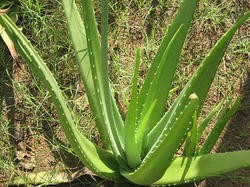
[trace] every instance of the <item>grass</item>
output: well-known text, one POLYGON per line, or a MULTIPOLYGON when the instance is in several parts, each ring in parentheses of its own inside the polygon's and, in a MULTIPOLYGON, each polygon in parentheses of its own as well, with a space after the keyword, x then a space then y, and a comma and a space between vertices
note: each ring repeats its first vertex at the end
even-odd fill
MULTIPOLYGON (((31 77, 25 65, 21 63, 21 68, 14 64, 8 56, 6 50, 0 52, 0 59, 4 59, 5 63, 0 63, 1 69, 7 69, 7 71, 0 74, 1 105, 0 110, 1 117, 0 140, 1 151, 0 164, 0 178, 16 174, 16 169, 20 172, 34 172, 48 170, 58 166, 64 168, 81 167, 76 159, 72 159, 71 164, 67 158, 71 151, 58 124, 57 115, 51 102, 47 91, 40 85, 39 81, 31 77), (26 156, 20 159, 15 158, 18 150, 26 156), (35 168, 29 169, 24 163, 32 163, 35 168), (7 88, 12 91, 13 95, 6 95, 7 88)), ((112 0, 110 4, 110 28, 109 43, 110 75, 114 89, 118 95, 118 99, 125 111, 129 104, 130 88, 135 60, 135 51, 138 47, 142 49, 143 59, 140 69, 140 86, 143 81, 160 41, 178 6, 178 0, 153 0, 149 1, 131 0, 120 1, 112 0)), ((68 104, 73 106, 74 113, 77 117, 82 131, 98 143, 99 136, 96 130, 85 94, 84 87, 80 81, 75 62, 74 55, 70 42, 60 1, 30 0, 20 0, 19 24, 25 34, 36 47, 49 66, 70 101, 68 104)), ((176 80, 173 85, 172 97, 174 100, 204 56, 223 33, 234 23, 236 18, 250 6, 244 1, 242 5, 234 1, 213 1, 203 0, 201 2, 188 37, 187 41, 176 76, 176 80)), ((204 115, 225 96, 239 95, 241 86, 246 78, 247 64, 249 60, 249 41, 245 27, 238 31, 225 56, 216 77, 215 81, 209 94, 210 101, 205 106, 204 115)), ((239 149, 243 145, 239 144, 235 149, 239 149)), ((96 8, 97 16, 99 10, 96 8)), ((168 106, 172 103, 171 99, 168 106)))

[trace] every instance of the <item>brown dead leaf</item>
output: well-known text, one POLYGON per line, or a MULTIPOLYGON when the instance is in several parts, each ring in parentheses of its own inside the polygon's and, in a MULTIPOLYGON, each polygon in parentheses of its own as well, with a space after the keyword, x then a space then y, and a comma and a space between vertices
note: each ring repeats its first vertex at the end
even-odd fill
MULTIPOLYGON (((21 60, 14 46, 14 43, 13 42, 8 35, 5 30, 3 26, 1 24, 0 27, 0 35, 2 38, 4 42, 8 48, 12 57, 14 61, 15 62, 16 62, 18 67, 20 68, 20 65, 19 64, 21 60)), ((3 14, 8 12, 10 10, 8 9, 0 9, 0 14, 3 14)))
POLYGON ((13 42, 9 37, 4 28, 0 25, 0 34, 2 38, 9 50, 12 57, 15 62, 19 62, 20 60, 19 56, 14 46, 14 43, 13 42))
POLYGON ((9 8, 5 9, 0 9, 0 14, 4 14, 8 12, 9 10, 9 8))
MULTIPOLYGON (((47 184, 45 183, 53 184, 66 183, 71 182, 84 175, 97 176, 91 172, 91 171, 84 167, 80 170, 79 170, 72 172, 71 172, 67 170, 56 170, 58 169, 48 171, 44 171, 36 173, 23 173, 23 176, 20 176, 14 177, 8 181, 8 184, 11 185, 24 185, 31 184, 35 185, 40 184, 47 184)), ((0 181, 1 183, 1 179, 0 181)))

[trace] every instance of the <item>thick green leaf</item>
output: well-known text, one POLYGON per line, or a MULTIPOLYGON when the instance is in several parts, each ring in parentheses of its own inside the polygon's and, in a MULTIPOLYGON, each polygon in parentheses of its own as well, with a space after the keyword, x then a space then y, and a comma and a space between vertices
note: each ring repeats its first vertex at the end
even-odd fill
MULTIPOLYGON (((91 75, 89 80, 85 80, 89 84, 88 93, 93 99, 92 105, 100 106, 100 109, 96 109, 96 114, 101 116, 100 119, 106 127, 100 130, 108 134, 112 149, 114 154, 98 147, 81 134, 72 118, 72 114, 65 101, 63 95, 50 71, 37 53, 28 41, 9 19, 6 15, 0 15, 0 24, 3 25, 14 42, 19 52, 26 61, 32 71, 41 81, 47 87, 51 94, 59 115, 59 118, 66 135, 74 151, 84 164, 101 177, 112 180, 123 180, 118 170, 120 169, 123 176, 134 183, 143 184, 151 184, 157 180, 156 184, 167 183, 186 182, 189 180, 197 180, 204 177, 211 176, 238 168, 249 167, 249 151, 244 151, 235 153, 225 153, 222 157, 221 154, 199 156, 194 158, 193 157, 173 158, 176 152, 185 140, 186 134, 192 125, 191 124, 192 116, 197 107, 201 108, 219 63, 228 44, 237 28, 247 20, 250 14, 243 16, 232 29, 227 32, 211 51, 202 64, 198 71, 189 82, 174 104, 161 120, 160 119, 163 114, 166 99, 164 94, 157 95, 157 91, 164 91, 168 95, 175 67, 177 62, 172 64, 171 66, 164 63, 166 59, 178 60, 179 56, 194 9, 189 8, 197 6, 197 0, 190 1, 184 0, 178 15, 170 28, 166 37, 158 52, 147 79, 140 93, 138 110, 140 114, 137 115, 139 122, 143 122, 151 112, 150 108, 144 109, 145 105, 152 106, 156 101, 164 103, 157 106, 157 114, 153 116, 152 121, 159 122, 156 128, 154 128, 146 138, 148 152, 139 167, 133 170, 128 170, 123 162, 127 159, 124 150, 124 128, 115 103, 112 97, 109 85, 107 62, 107 22, 108 0, 102 1, 102 31, 102 45, 100 45, 99 36, 95 21, 93 8, 91 0, 83 0, 83 7, 84 21, 86 30, 80 25, 81 30, 72 27, 78 27, 77 23, 81 22, 79 14, 75 17, 70 15, 70 8, 65 6, 68 17, 74 21, 74 23, 69 23, 73 35, 74 28, 82 37, 73 37, 75 41, 82 38, 85 44, 79 45, 75 44, 77 53, 81 53, 78 58, 80 67, 87 67, 87 69, 82 71, 84 76, 91 75), (163 76, 167 66, 173 68, 168 76, 163 76), (166 90, 162 89, 164 77, 167 81, 166 90), (237 157, 243 160, 238 163, 233 163, 237 157), (217 165, 215 166, 205 165, 213 162, 217 165), (197 95, 201 97, 201 102, 198 101, 197 95), (84 40, 85 32, 88 37, 84 40), (88 65, 81 65, 86 61, 88 65), (179 41, 180 45, 173 42, 179 41), (219 167, 220 162, 223 166, 219 167)), ((65 5, 70 5, 73 11, 77 11, 73 0, 68 2, 64 0, 65 5)), ((223 124, 235 109, 233 108, 222 117, 223 124)), ((136 119, 136 115, 132 115, 127 118, 133 121, 136 119)), ((133 133, 136 133, 134 128, 136 123, 132 124, 128 123, 133 129, 133 133)), ((142 131, 142 138, 147 134, 147 129, 142 131)), ((132 102, 132 106, 129 110, 134 111, 134 107, 132 102)), ((215 135, 221 130, 215 129, 215 135)), ((137 164, 131 163, 132 167, 137 164)), ((132 150, 129 144, 128 148, 132 150)))
POLYGON ((198 0, 184 0, 181 5, 161 44, 153 61, 146 79, 141 90, 138 101, 138 120, 141 121, 149 108, 156 99, 157 101, 156 106, 150 119, 150 129, 160 120, 164 113, 169 92, 176 69, 176 68, 186 36, 196 7, 197 7, 198 0), (181 28, 180 33, 170 48, 169 44, 180 28, 181 28), (169 49, 166 51, 167 47, 169 49))
POLYGON ((128 164, 130 168, 134 168, 139 164, 141 160, 140 158, 140 154, 138 149, 135 135, 136 125, 136 112, 138 85, 137 87, 138 81, 138 77, 140 61, 140 51, 138 48, 136 55, 136 63, 134 73, 132 90, 132 94, 130 103, 127 115, 125 121, 125 151, 128 164))
MULTIPOLYGON (((122 128, 118 128, 120 121, 115 121, 115 115, 113 111, 117 107, 113 107, 111 94, 108 76, 108 71, 107 56, 105 55, 108 46, 101 48, 99 38, 93 7, 93 4, 91 0, 82 0, 83 13, 84 23, 86 31, 87 42, 88 48, 91 72, 93 77, 94 87, 96 95, 96 99, 100 108, 102 113, 101 113, 104 119, 104 124, 106 128, 111 145, 112 150, 114 153, 118 161, 121 163, 125 160, 124 149, 124 141, 122 136, 123 132, 118 131, 122 128)), ((107 20, 107 13, 108 9, 104 7, 108 5, 107 1, 103 1, 101 6, 102 12, 102 23, 103 31, 108 29, 106 24, 107 20)), ((105 44, 107 32, 102 32, 102 40, 105 44)))
POLYGON ((102 140, 106 148, 109 144, 109 143, 105 126, 103 125, 104 121, 100 108, 96 99, 96 94, 95 92, 93 78, 90 66, 89 56, 87 47, 87 39, 85 33, 85 28, 82 20, 80 15, 78 11, 74 0, 62 0, 62 1, 64 8, 64 12, 66 16, 67 20, 68 26, 69 31, 75 52, 81 76, 84 83, 89 102, 93 113, 95 117, 96 124, 102 140))
POLYGON ((190 97, 190 101, 180 116, 176 120, 172 128, 167 131, 162 132, 159 138, 160 139, 151 149, 145 157, 139 167, 133 171, 121 171, 122 175, 133 183, 145 185, 151 184, 161 178, 167 168, 173 159, 175 154, 183 143, 186 138, 187 131, 191 128, 192 124, 192 116, 197 107, 198 103, 198 97, 193 93, 190 97))
MULTIPOLYGON (((169 54, 169 52, 172 48, 173 44, 174 46, 175 42, 177 42, 183 28, 183 26, 181 26, 177 31, 170 42, 169 43, 166 49, 165 48, 164 56, 168 54, 169 54)), ((147 148, 149 148, 157 141, 149 141, 151 140, 150 138, 148 142, 148 137, 146 137, 147 141, 143 142, 145 144, 141 146, 144 147, 146 152, 147 152, 147 148)), ((150 126, 147 127, 147 131, 145 131, 146 134, 142 135, 144 136, 148 136, 148 133, 151 129, 152 125, 152 121, 150 119, 148 122, 149 126, 151 124, 151 126, 150 126)), ((153 90, 155 90, 157 85, 156 83, 157 81, 157 79, 155 79, 156 82, 152 82, 152 86, 153 90)), ((147 92, 147 97, 151 98, 155 98, 151 95, 155 93, 153 92, 149 92, 148 94, 147 92)), ((164 65, 164 62, 161 62, 159 68, 157 69, 162 69, 164 65)), ((160 120, 160 124, 167 124, 167 121, 160 120)), ((157 138, 159 137, 159 133, 160 135, 163 131, 166 132, 166 130, 161 129, 162 131, 157 134, 157 138)), ((142 121, 139 121, 141 122, 138 124, 139 128, 138 126, 139 130, 141 127, 139 126, 143 124, 142 121)), ((156 74, 157 77, 161 75, 162 74, 156 74)), ((143 120, 144 119, 146 114, 145 114, 143 118, 141 120, 143 120)), ((148 118, 151 119, 149 118, 155 114, 150 114, 152 115, 148 118)), ((162 102, 160 101, 156 100, 158 101, 156 102, 162 102)), ((156 106, 153 108, 156 109, 156 106)), ((150 108, 150 106, 147 107, 150 108)), ((152 113, 154 111, 153 109, 152 113)), ((159 125, 161 126, 163 125, 159 125)), ((173 120, 172 121, 173 123, 173 120)))
POLYGON ((250 16, 250 12, 248 12, 242 16, 221 38, 215 45, 208 54, 201 64, 199 68, 190 81, 189 81, 180 95, 180 97, 184 97, 184 98, 191 93, 196 93, 200 100, 199 109, 200 111, 203 106, 206 97, 209 89, 219 65, 222 58, 231 40, 238 28, 244 24, 249 18, 250 16))
POLYGON ((180 184, 186 183, 199 180, 206 178, 215 176, 219 176, 230 171, 236 170, 242 168, 250 167, 250 150, 240 151, 225 153, 210 154, 201 156, 193 157, 181 157, 175 158, 171 164, 166 171, 164 175, 161 179, 154 183, 154 185, 161 185, 165 186, 166 184, 170 186, 180 184), (190 161, 192 162, 187 169, 186 165, 190 161))
POLYGON ((147 112, 149 107, 152 105, 153 101, 158 100, 160 104, 161 102, 162 107, 156 104, 156 106, 151 115, 149 119, 149 129, 151 130, 159 119, 159 114, 163 112, 165 107, 164 108, 165 104, 162 104, 166 101, 168 94, 165 93, 166 91, 169 92, 173 77, 177 64, 175 57, 175 52, 179 50, 176 49, 180 43, 179 40, 182 36, 183 25, 181 25, 166 48, 161 59, 158 67, 157 70, 154 75, 154 78, 150 84, 150 88, 146 94, 147 95, 143 108, 141 116, 141 118, 138 124, 140 125, 142 119, 143 119, 147 112))
MULTIPOLYGON (((94 115, 97 127, 100 134, 105 147, 109 146, 108 134, 104 125, 104 119, 99 104, 96 99, 96 94, 94 86, 93 77, 90 66, 90 62, 89 57, 87 46, 87 40, 85 32, 85 27, 78 11, 74 0, 64 0, 62 1, 64 8, 64 12, 67 19, 68 27, 77 60, 80 73, 85 86, 86 91, 91 108, 94 115)), ((114 98, 112 97, 112 103, 114 115, 116 123, 117 130, 122 137, 124 137, 123 132, 123 122, 118 110, 117 106, 116 106, 114 98)))
POLYGON ((195 92, 200 100, 198 114, 203 105, 209 89, 214 78, 216 72, 218 68, 220 62, 228 45, 237 29, 243 24, 247 21, 250 15, 250 11, 244 15, 233 25, 231 29, 227 31, 211 50, 204 60, 203 60, 201 64, 196 72, 186 85, 174 103, 168 111, 157 125, 157 126, 153 128, 151 132, 149 133, 148 138, 149 147, 151 147, 158 138, 160 133, 162 132, 166 125, 168 126, 175 118, 179 116, 180 113, 188 102, 188 96, 195 92))
POLYGON ((148 141, 147 140, 147 135, 150 129, 149 128, 149 119, 152 114, 152 112, 155 108, 157 100, 155 100, 148 110, 146 114, 142 120, 136 131, 136 140, 141 157, 143 157, 145 154, 145 146, 146 146, 144 142, 148 141))
POLYGON ((16 26, 7 15, 0 15, 0 23, 5 29, 8 34, 14 43, 16 48, 18 52, 23 58, 31 70, 34 76, 40 79, 40 80, 46 87, 49 91, 51 95, 59 116, 60 122, 62 126, 66 136, 73 150, 81 161, 89 168, 98 175, 104 178, 112 180, 120 180, 121 177, 118 171, 119 167, 113 155, 109 152, 105 150, 100 148, 91 142, 82 134, 80 132, 75 122, 72 117, 71 111, 66 104, 62 93, 55 79, 50 71, 46 65, 27 39, 16 26))
POLYGON ((197 112, 195 111, 193 118, 193 125, 191 129, 188 133, 186 141, 184 150, 183 155, 184 156, 190 157, 191 156, 195 156, 196 153, 197 139, 198 141, 197 136, 197 112))

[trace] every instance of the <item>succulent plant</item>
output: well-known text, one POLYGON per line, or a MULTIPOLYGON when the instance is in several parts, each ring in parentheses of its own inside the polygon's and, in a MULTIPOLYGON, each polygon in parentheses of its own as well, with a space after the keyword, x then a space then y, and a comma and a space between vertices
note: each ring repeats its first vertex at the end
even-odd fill
POLYGON ((100 147, 86 138, 80 131, 69 107, 66 103, 64 96, 51 72, 31 44, 7 15, 0 15, 0 22, 14 43, 17 50, 32 71, 33 75, 41 80, 50 93, 59 116, 60 122, 70 145, 75 153, 85 166, 102 178, 118 182, 125 182, 143 185, 174 185, 199 180, 241 168, 250 167, 250 150, 211 154, 210 153, 227 122, 234 113, 240 103, 240 98, 234 102, 228 101, 213 129, 203 145, 198 145, 199 140, 206 126, 217 111, 221 108, 224 101, 220 102, 202 122, 198 125, 198 118, 217 69, 227 47, 236 31, 250 17, 250 12, 243 15, 238 20, 221 38, 202 61, 199 67, 170 108, 165 112, 166 104, 173 79, 187 33, 199 0, 183 0, 180 7, 161 44, 153 61, 142 87, 138 91, 138 74, 140 62, 140 50, 137 51, 133 82, 131 99, 125 121, 122 119, 111 90, 108 73, 108 49, 107 45, 108 27, 108 0, 101 0, 101 33, 98 32, 92 0, 82 0, 83 21, 80 15, 74 0, 62 0, 70 34, 75 51, 80 73, 85 86, 89 102, 104 146, 100 147), (176 152, 184 145, 184 151, 182 156, 176 156, 176 152))

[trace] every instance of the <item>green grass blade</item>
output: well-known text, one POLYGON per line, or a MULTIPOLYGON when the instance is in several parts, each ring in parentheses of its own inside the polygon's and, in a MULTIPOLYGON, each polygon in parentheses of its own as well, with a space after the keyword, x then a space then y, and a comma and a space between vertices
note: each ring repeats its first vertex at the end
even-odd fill
POLYGON ((156 110, 155 110, 151 120, 151 126, 157 123, 163 115, 166 104, 166 102, 176 68, 186 36, 197 4, 198 0, 184 0, 181 5, 161 44, 151 66, 148 74, 140 92, 138 103, 138 120, 141 120, 146 113, 149 106, 151 106, 155 99, 159 101, 156 105, 156 110), (164 63, 164 66, 161 72, 160 71, 159 81, 153 84, 158 84, 157 89, 152 88, 152 83, 155 79, 155 75, 158 73, 158 69, 161 63, 164 63), (169 50, 167 55, 165 54, 166 50, 169 46, 169 43, 180 28, 181 27, 180 35, 177 37, 175 42, 169 50), (152 92, 154 98, 150 98, 147 94, 152 92))
POLYGON ((206 118, 205 118, 199 126, 198 129, 198 138, 199 140, 202 135, 207 125, 214 116, 221 108, 225 100, 226 99, 222 99, 218 104, 217 106, 216 104, 216 108, 215 106, 206 118))
POLYGON ((137 87, 138 81, 138 77, 140 61, 140 50, 138 49, 136 53, 136 63, 134 73, 132 89, 132 94, 130 103, 127 115, 125 121, 125 150, 128 164, 130 168, 134 168, 139 164, 141 160, 139 151, 137 147, 137 144, 135 136, 136 124, 136 112, 138 85, 137 87))
POLYGON ((225 153, 219 153, 200 156, 188 158, 189 157, 181 157, 175 158, 171 164, 166 171, 163 177, 158 181, 153 184, 158 185, 176 185, 201 180, 208 177, 219 176, 228 172, 233 171, 238 169, 250 167, 250 149, 245 151, 240 151, 225 153), (185 166, 191 159, 191 163, 187 172, 185 166), (183 173, 186 172, 184 179, 183 177, 183 173))
MULTIPOLYGON (((225 105, 221 111, 219 113, 217 119, 223 118, 226 114, 228 111, 230 107, 231 106, 232 106, 234 102, 233 103, 233 98, 231 97, 225 104, 225 105)), ((237 98, 240 99, 241 99, 241 97, 237 98)))
POLYGON ((241 102, 242 98, 238 98, 240 99, 237 99, 231 108, 231 109, 226 108, 225 110, 229 110, 225 113, 226 114, 220 117, 209 135, 204 144, 201 148, 199 152, 199 155, 210 153, 210 152, 216 143, 221 133, 225 127, 230 118, 231 118, 236 111, 241 102))
MULTIPOLYGON (((96 96, 97 101, 102 113, 104 120, 104 124, 107 130, 112 149, 116 157, 120 161, 125 160, 124 149, 124 141, 122 135, 123 133, 119 131, 121 128, 119 122, 121 121, 115 121, 115 115, 113 111, 116 107, 114 109, 113 105, 108 77, 108 67, 107 60, 104 53, 107 53, 107 47, 103 46, 101 49, 99 38, 93 7, 93 2, 90 0, 82 0, 83 14, 84 22, 86 33, 91 68, 96 96)), ((106 0, 102 2, 101 10, 102 12, 102 26, 101 26, 103 30, 102 35, 102 42, 105 42, 107 37, 107 32, 104 32, 104 30, 107 30, 107 21, 108 1, 106 0)))
POLYGON ((160 135, 159 139, 145 157, 139 167, 132 172, 128 171, 123 171, 121 172, 123 176, 134 183, 138 184, 145 185, 151 184, 156 181, 162 176, 174 157, 174 155, 185 140, 187 131, 190 129, 191 125, 192 116, 197 107, 198 103, 198 97, 193 93, 190 97, 190 101, 183 112, 175 122, 171 129, 167 132, 165 131, 160 135))
POLYGON ((49 91, 51 95, 59 116, 60 122, 62 126, 66 136, 73 150, 81 161, 90 169, 98 175, 105 178, 112 180, 119 180, 121 179, 120 175, 118 171, 118 165, 113 155, 105 150, 100 148, 91 142, 82 134, 80 132, 73 118, 70 110, 67 105, 62 93, 55 79, 45 63, 43 61, 31 44, 18 28, 11 20, 8 16, 4 15, 0 15, 0 23, 5 29, 8 34, 14 43, 16 48, 18 52, 23 58, 31 70, 34 76, 40 79, 40 80, 45 86, 49 91))
POLYGON ((151 147, 158 137, 159 133, 161 133, 165 127, 167 125, 178 116, 188 102, 188 96, 195 92, 200 100, 198 114, 203 105, 209 89, 214 78, 216 72, 218 68, 220 62, 228 45, 237 29, 247 21, 250 15, 250 11, 241 17, 221 38, 211 50, 204 60, 202 62, 198 69, 182 91, 169 110, 157 125, 157 126, 152 129, 148 136, 149 143, 149 147, 151 147))

